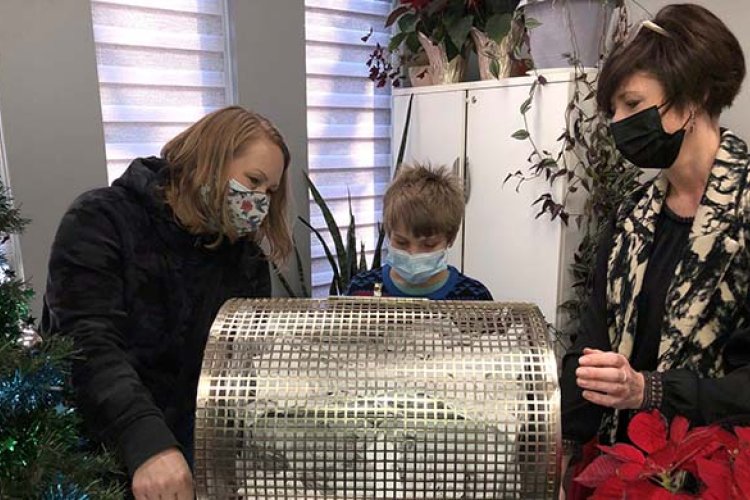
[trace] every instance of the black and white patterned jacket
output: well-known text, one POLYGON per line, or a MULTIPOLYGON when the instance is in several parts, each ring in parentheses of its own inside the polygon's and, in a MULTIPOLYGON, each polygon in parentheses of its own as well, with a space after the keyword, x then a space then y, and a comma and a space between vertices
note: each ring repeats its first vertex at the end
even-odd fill
MULTIPOLYGON (((658 371, 663 373, 664 395, 661 411, 668 416, 679 414, 687 416, 696 425, 731 417, 750 415, 750 242, 750 192, 747 188, 750 171, 747 144, 731 132, 723 130, 720 145, 702 200, 692 223, 688 245, 669 286, 658 354, 658 371)), ((599 422, 602 434, 613 437, 617 423, 617 412, 609 411, 580 399, 580 391, 573 391, 577 359, 584 346, 612 350, 631 357, 637 323, 638 299, 651 252, 657 220, 667 194, 668 182, 665 176, 660 176, 647 184, 619 208, 605 256, 599 258, 600 266, 606 269, 606 277, 600 276, 601 299, 592 299, 592 306, 601 310, 584 327, 582 334, 565 356, 563 372, 564 435, 572 440, 586 441, 596 433, 598 425, 589 425, 587 430, 581 422, 599 422)))

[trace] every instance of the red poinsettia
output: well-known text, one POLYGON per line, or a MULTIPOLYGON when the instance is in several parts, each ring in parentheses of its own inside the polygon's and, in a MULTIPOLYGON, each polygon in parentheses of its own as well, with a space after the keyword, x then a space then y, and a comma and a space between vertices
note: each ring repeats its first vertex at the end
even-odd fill
POLYGON ((593 499, 641 498, 646 499, 676 499, 737 500, 750 498, 750 429, 737 427, 733 434, 716 425, 690 429, 688 420, 680 416, 675 417, 667 430, 666 420, 657 410, 639 413, 632 419, 628 428, 628 436, 634 445, 619 443, 612 446, 598 446, 602 452, 575 480, 584 485, 595 489, 593 499))

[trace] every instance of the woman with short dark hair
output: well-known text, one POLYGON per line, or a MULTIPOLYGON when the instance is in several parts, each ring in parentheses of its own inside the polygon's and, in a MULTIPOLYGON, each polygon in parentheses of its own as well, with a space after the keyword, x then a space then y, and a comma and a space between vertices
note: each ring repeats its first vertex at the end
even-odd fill
POLYGON ((593 284, 593 293, 576 340, 564 357, 562 378, 563 436, 569 455, 596 435, 604 442, 627 441, 626 424, 636 411, 658 408, 668 419, 680 413, 698 425, 750 413, 750 261, 748 223, 750 211, 748 152, 744 141, 719 125, 719 114, 734 101, 745 75, 745 59, 737 39, 715 15, 698 5, 680 4, 663 7, 652 21, 645 21, 632 40, 614 50, 601 70, 597 100, 599 109, 612 117, 611 130, 620 153, 638 167, 663 169, 657 177, 629 196, 616 213, 600 244, 593 284))

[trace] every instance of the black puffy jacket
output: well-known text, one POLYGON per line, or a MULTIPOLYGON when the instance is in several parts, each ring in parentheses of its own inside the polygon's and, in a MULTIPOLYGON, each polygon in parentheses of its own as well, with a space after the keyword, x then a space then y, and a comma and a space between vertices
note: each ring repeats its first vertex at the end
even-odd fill
POLYGON ((63 217, 52 248, 42 324, 44 333, 71 336, 82 359, 74 362, 73 379, 78 404, 88 428, 95 439, 116 446, 130 474, 149 457, 172 446, 180 446, 188 456, 192 447, 193 419, 200 368, 210 326, 220 306, 230 297, 268 297, 271 292, 269 264, 255 242, 225 243, 215 250, 206 249, 204 241, 179 227, 160 193, 169 173, 164 161, 154 157, 135 160, 123 176, 110 187, 89 191, 77 199, 63 217))

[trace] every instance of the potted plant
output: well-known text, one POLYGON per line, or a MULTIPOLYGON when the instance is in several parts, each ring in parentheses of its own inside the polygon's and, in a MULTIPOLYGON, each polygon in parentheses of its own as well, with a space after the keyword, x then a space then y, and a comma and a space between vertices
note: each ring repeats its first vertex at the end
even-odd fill
MULTIPOLYGON (((422 70, 421 76, 429 75, 433 84, 455 83, 461 81, 464 73, 467 53, 472 44, 471 31, 474 26, 482 31, 491 30, 493 39, 501 41, 510 29, 510 17, 519 0, 400 0, 398 4, 390 13, 384 27, 397 27, 386 48, 377 44, 367 62, 371 79, 381 87, 391 80, 396 87, 402 75, 401 66, 412 64, 414 55, 426 54, 429 61, 429 70, 422 70)), ((372 31, 362 39, 366 42, 372 31)))
MULTIPOLYGON (((527 98, 520 107, 525 126, 514 133, 513 138, 527 142, 530 150, 527 166, 506 177, 503 182, 515 181, 518 187, 528 180, 542 178, 548 182, 550 190, 534 201, 539 210, 537 217, 547 216, 554 220, 559 217, 564 224, 574 222, 578 226, 581 236, 570 271, 573 278, 574 297, 561 305, 569 320, 564 332, 559 332, 557 336, 564 350, 576 330, 577 320, 590 294, 598 242, 610 216, 626 196, 641 185, 641 170, 624 160, 617 149, 609 131, 607 120, 597 112, 593 104, 599 71, 584 68, 582 60, 574 53, 569 56, 573 66, 569 70, 575 83, 566 111, 566 126, 559 137, 556 150, 547 150, 539 148, 527 121, 527 114, 532 110, 534 95, 548 82, 543 74, 538 73, 527 98), (585 194, 585 201, 573 221, 569 221, 571 203, 585 194), (562 181, 566 182, 561 197, 555 197, 553 186, 562 181)), ((629 29, 628 15, 624 6, 619 8, 616 27, 608 41, 614 44, 620 43, 627 38, 629 29)), ((602 36, 602 44, 607 40, 602 36)))
POLYGON ((473 2, 474 24, 471 30, 471 34, 477 55, 480 77, 483 80, 508 77, 512 75, 512 64, 514 59, 518 59, 516 49, 521 45, 525 32, 523 23, 517 10, 520 0, 487 0, 473 2))
POLYGON ((527 27, 533 28, 529 33, 529 43, 535 69, 567 68, 572 66, 571 55, 575 54, 581 65, 585 67, 596 67, 604 51, 603 41, 607 32, 614 7, 622 7, 624 0, 522 0, 519 6, 527 20, 527 27))

